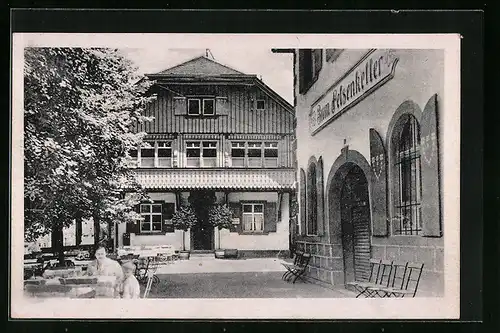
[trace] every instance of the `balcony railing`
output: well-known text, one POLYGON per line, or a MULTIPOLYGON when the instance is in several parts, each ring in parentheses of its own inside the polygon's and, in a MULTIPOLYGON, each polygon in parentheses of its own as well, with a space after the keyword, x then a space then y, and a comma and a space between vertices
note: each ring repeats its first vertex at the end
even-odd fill
POLYGON ((149 189, 245 189, 249 190, 256 189, 270 189, 274 190, 283 189, 295 189, 295 169, 135 169, 134 171, 138 182, 143 187, 149 189))

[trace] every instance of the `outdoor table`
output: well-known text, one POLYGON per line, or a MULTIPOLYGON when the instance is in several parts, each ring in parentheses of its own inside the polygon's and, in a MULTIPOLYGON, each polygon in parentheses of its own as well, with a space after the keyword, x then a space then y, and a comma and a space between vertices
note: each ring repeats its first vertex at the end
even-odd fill
POLYGON ((65 268, 53 269, 46 269, 43 274, 43 277, 48 279, 53 278, 63 278, 76 276, 82 271, 81 267, 63 267, 65 268))
POLYGON ((112 276, 76 276, 68 278, 52 278, 46 279, 42 278, 30 279, 24 281, 25 291, 29 294, 35 295, 39 297, 55 297, 78 298, 113 298, 117 297, 117 292, 115 292, 115 287, 117 283, 116 278, 112 276))

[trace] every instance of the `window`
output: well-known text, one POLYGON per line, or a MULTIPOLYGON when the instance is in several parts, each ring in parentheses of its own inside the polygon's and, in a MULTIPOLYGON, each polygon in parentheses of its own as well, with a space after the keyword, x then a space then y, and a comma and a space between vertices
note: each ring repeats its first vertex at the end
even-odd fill
POLYGON ((200 97, 196 98, 188 98, 188 116, 211 116, 215 115, 215 99, 212 97, 200 97))
POLYGON ((140 159, 140 163, 141 167, 154 167, 155 165, 155 142, 153 141, 144 141, 144 145, 141 148, 140 152, 141 156, 140 159))
POLYGON ((186 145, 186 152, 187 164, 186 162, 187 167, 199 167, 200 165, 200 157, 201 153, 200 146, 200 142, 187 142, 186 145))
POLYGON ((140 204, 140 213, 141 217, 140 226, 140 232, 162 232, 162 204, 140 204))
POLYGON ((341 49, 326 49, 325 54, 325 60, 328 62, 334 62, 338 57, 343 50, 341 49))
POLYGON ((188 99, 188 115, 200 115, 200 99, 188 99))
POLYGON ((302 94, 306 93, 312 85, 317 79, 321 70, 323 63, 323 49, 300 49, 298 63, 299 61, 299 92, 302 94))
POLYGON ((265 142, 264 147, 264 166, 267 167, 277 167, 278 165, 278 146, 277 142, 265 142))
POLYGON ((267 167, 271 168, 278 167, 278 142, 232 142, 232 147, 231 154, 233 167, 267 167))
POLYGON ((265 100, 261 99, 258 99, 256 102, 256 109, 259 110, 265 110, 265 100))
POLYGON ((394 134, 399 136, 396 152, 395 161, 395 176, 397 184, 396 189, 395 216, 393 228, 396 235, 416 235, 420 234, 422 230, 421 223, 421 197, 422 193, 421 184, 420 138, 420 134, 419 125, 415 117, 411 115, 406 115, 401 131, 394 134))
POLYGON ((139 163, 140 167, 146 168, 153 167, 172 167, 172 141, 148 141, 144 141, 143 146, 138 150, 133 150, 129 153, 131 157, 136 159, 139 163))
POLYGON ((262 167, 262 143, 260 142, 248 142, 248 148, 247 152, 248 160, 248 167, 262 167))
POLYGON ((245 165, 245 142, 232 142, 232 151, 231 149, 232 165, 234 167, 244 167, 245 165))
POLYGON ((172 142, 168 141, 158 141, 157 144, 157 166, 162 167, 171 167, 172 165, 172 142))
POLYGON ((217 158, 217 146, 216 142, 203 142, 202 161, 202 166, 205 167, 216 167, 217 165, 216 156, 217 158))
POLYGON ((186 149, 187 167, 217 167, 217 143, 209 141, 202 142, 198 142, 186 142, 186 149))
POLYGON ((317 235, 317 202, 316 169, 316 163, 311 163, 308 169, 307 178, 306 194, 307 196, 307 222, 306 229, 307 235, 317 235))
POLYGON ((264 228, 264 204, 252 204, 243 204, 243 232, 263 232, 264 228))
POLYGON ((213 99, 203 99, 203 115, 214 115, 215 113, 215 100, 213 99))

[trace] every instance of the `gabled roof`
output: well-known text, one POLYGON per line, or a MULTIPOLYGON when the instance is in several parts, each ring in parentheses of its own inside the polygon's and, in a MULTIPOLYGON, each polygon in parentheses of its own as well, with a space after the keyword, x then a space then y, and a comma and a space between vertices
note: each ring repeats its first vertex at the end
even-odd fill
POLYGON ((205 56, 200 56, 180 64, 155 74, 153 75, 230 75, 232 74, 237 75, 241 75, 245 73, 243 73, 224 65, 217 62, 205 56))
POLYGON ((293 106, 268 86, 255 75, 245 74, 215 61, 205 56, 200 56, 170 68, 154 74, 146 74, 145 76, 158 82, 156 83, 169 83, 182 82, 186 83, 195 82, 203 82, 215 84, 220 83, 251 84, 259 87, 290 112, 294 112, 293 106))

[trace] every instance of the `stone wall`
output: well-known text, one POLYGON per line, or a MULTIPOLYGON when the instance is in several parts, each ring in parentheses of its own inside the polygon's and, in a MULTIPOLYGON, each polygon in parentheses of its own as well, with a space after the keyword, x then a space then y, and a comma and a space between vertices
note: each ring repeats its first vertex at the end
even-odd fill
POLYGON ((418 295, 423 296, 439 296, 443 295, 444 287, 444 246, 442 238, 406 237, 401 237, 396 236, 387 238, 372 238, 372 257, 389 260, 403 261, 419 263, 423 263, 424 267, 420 282, 418 295))
MULTIPOLYGON (((424 268, 419 286, 418 296, 442 296, 444 291, 444 250, 442 238, 435 239, 431 238, 415 237, 412 240, 407 237, 392 237, 388 238, 372 238, 371 258, 401 261, 407 261, 417 263, 424 263, 424 268)), ((323 242, 311 242, 300 240, 297 243, 297 250, 306 252, 311 254, 311 259, 306 274, 309 278, 333 285, 343 285, 344 281, 342 244, 331 244, 323 242)))
POLYGON ((334 285, 339 285, 343 284, 343 266, 342 249, 341 245, 332 244, 321 242, 317 242, 297 241, 297 250, 312 254, 311 257, 306 275, 311 278, 325 282, 334 285))

